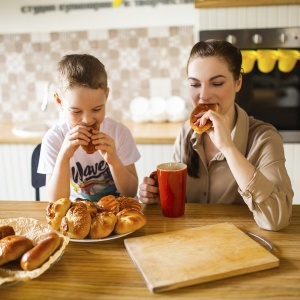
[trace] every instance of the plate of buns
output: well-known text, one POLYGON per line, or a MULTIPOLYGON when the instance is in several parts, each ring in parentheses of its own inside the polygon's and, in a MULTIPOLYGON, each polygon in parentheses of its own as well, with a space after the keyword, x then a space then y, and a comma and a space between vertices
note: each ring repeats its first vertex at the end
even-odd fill
POLYGON ((136 199, 129 197, 116 197, 112 195, 102 197, 98 202, 94 202, 84 199, 79 199, 76 201, 72 201, 68 198, 61 198, 54 202, 49 203, 46 209, 46 218, 48 225, 65 236, 69 237, 71 242, 102 242, 123 237, 143 227, 147 221, 145 216, 141 210, 141 205, 136 199))
POLYGON ((49 227, 42 224, 37 219, 19 217, 21 218, 0 219, 0 286, 5 286, 19 282, 29 280, 37 277, 42 274, 61 258, 67 245, 69 242, 69 238, 50 229, 49 227))

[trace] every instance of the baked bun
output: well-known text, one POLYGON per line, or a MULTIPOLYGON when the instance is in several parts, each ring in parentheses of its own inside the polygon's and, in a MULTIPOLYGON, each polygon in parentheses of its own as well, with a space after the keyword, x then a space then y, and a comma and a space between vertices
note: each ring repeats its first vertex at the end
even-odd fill
POLYGON ((123 234, 131 232, 139 229, 145 225, 147 221, 146 222, 146 218, 143 213, 139 210, 132 208, 125 208, 117 214, 117 222, 115 226, 114 232, 117 234, 123 234))
POLYGON ((46 209, 46 218, 48 223, 53 229, 58 230, 59 230, 61 223, 62 219, 66 214, 70 207, 72 203, 70 199, 68 198, 62 198, 53 202, 49 203, 46 209))
POLYGON ((95 203, 89 200, 81 199, 83 200, 78 200, 74 203, 71 205, 81 205, 81 204, 85 205, 92 218, 96 216, 100 211, 100 207, 95 203))
POLYGON ((112 212, 102 212, 94 217, 91 222, 91 226, 89 234, 90 239, 100 239, 106 237, 112 233, 114 229, 115 225, 117 221, 117 216, 112 212))
POLYGON ((84 239, 88 234, 90 230, 91 222, 91 216, 87 208, 84 204, 80 204, 82 205, 75 205, 71 206, 67 213, 62 219, 60 227, 60 230, 62 234, 69 237, 73 239, 84 239))
POLYGON ((1 226, 0 229, 0 239, 1 239, 7 236, 14 235, 15 235, 15 232, 12 226, 8 225, 3 225, 5 226, 1 226))
POLYGON ((119 197, 115 199, 119 202, 119 211, 120 211, 126 208, 134 208, 138 210, 141 210, 141 204, 135 199, 130 197, 126 197, 122 196, 124 197, 119 197))
MULTIPOLYGON (((98 150, 95 149, 95 145, 93 144, 91 138, 88 144, 89 145, 81 145, 81 146, 86 153, 88 154, 92 154, 98 150)), ((89 127, 89 132, 93 133, 92 132, 92 130, 97 130, 99 129, 99 125, 97 122, 93 124, 93 125, 89 127)))
POLYGON ((199 113, 203 113, 209 110, 214 110, 212 111, 218 112, 218 104, 214 103, 209 103, 211 104, 199 104, 195 107, 190 116, 190 125, 193 130, 199 134, 201 134, 206 131, 212 127, 212 122, 209 120, 207 120, 205 125, 201 127, 198 126, 194 124, 198 119, 194 116, 199 113))
POLYGON ((15 260, 19 258, 26 252, 32 248, 33 248, 33 244, 31 240, 24 236, 11 235, 5 237, 0 240, 0 266, 7 263, 15 260))
POLYGON ((120 210, 120 205, 118 201, 116 200, 115 196, 111 195, 109 195, 101 198, 98 202, 98 204, 102 210, 107 211, 113 212, 113 213, 117 214, 120 210))

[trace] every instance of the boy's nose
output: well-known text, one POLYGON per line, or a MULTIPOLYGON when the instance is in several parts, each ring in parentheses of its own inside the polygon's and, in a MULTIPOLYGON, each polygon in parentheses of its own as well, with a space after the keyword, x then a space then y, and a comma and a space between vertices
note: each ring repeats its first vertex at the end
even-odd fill
POLYGON ((89 114, 84 114, 82 119, 82 123, 86 124, 87 125, 92 124, 93 119, 92 118, 89 114))

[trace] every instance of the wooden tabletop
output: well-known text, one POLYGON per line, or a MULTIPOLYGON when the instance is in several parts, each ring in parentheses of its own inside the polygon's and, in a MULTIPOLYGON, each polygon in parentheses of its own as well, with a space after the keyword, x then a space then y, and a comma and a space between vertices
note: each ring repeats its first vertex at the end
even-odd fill
MULTIPOLYGON (((105 242, 87 243, 70 242, 62 258, 42 275, 35 279, 10 286, 0 286, 0 299, 7 299, 137 299, 258 299, 300 299, 300 205, 293 205, 293 218, 291 224, 285 229, 278 232, 273 232, 259 229, 254 221, 251 213, 246 206, 221 205, 186 204, 186 214, 180 218, 171 219, 162 216, 159 205, 150 205, 143 207, 148 222, 143 228, 126 237, 105 242), (276 268, 179 289, 159 294, 152 294, 147 288, 143 279, 124 246, 124 239, 158 233, 212 224, 222 223, 229 222, 244 230, 254 233, 268 240, 274 247, 273 254, 280 259, 280 266, 276 268)), ((46 224, 45 215, 46 202, 0 201, 0 218, 30 217, 37 219, 46 224)))

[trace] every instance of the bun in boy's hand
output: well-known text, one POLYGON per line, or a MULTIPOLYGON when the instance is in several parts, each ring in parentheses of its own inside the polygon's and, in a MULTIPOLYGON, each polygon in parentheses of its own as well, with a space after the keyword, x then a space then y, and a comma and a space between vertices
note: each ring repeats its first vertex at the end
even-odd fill
POLYGON ((190 124, 191 128, 199 134, 201 134, 206 131, 212 127, 212 122, 209 120, 208 119, 205 125, 200 127, 194 124, 197 120, 198 119, 194 116, 197 114, 201 112, 205 112, 209 110, 214 110, 212 111, 218 112, 218 104, 214 103, 210 104, 199 104, 195 107, 190 116, 190 124))
MULTIPOLYGON (((86 153, 88 154, 92 154, 98 150, 95 149, 95 145, 93 145, 91 138, 88 145, 81 145, 81 146, 86 153)), ((92 130, 97 130, 99 129, 99 125, 97 122, 95 123, 91 126, 90 126, 89 130, 92 134, 92 130)))

